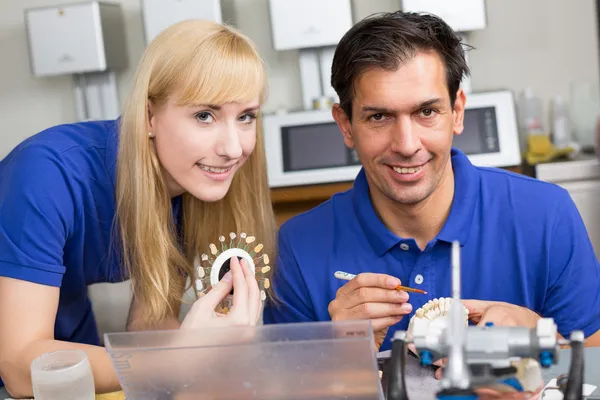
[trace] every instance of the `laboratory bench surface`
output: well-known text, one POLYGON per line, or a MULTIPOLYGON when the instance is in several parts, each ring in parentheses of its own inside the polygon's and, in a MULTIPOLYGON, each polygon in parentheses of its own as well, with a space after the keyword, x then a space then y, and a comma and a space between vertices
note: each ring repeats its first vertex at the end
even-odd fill
MULTIPOLYGON (((595 398, 600 398, 600 347, 585 348, 585 376, 584 383, 590 384, 599 387, 590 395, 595 398)), ((571 353, 570 349, 563 349, 559 351, 558 363, 547 369, 542 370, 545 382, 547 383, 561 374, 568 373, 571 353)), ((8 395, 3 387, 0 387, 0 400, 8 399, 8 395)))

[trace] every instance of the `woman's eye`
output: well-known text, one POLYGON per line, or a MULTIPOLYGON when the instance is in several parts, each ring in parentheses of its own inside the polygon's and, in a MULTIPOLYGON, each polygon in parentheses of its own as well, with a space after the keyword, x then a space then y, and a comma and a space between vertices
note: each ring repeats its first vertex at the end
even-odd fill
POLYGON ((256 116, 252 114, 245 114, 239 117, 240 122, 246 123, 248 124, 252 122, 256 119, 256 116))
POLYGON ((196 114, 196 119, 201 122, 204 123, 211 123, 213 120, 213 116, 208 112, 200 112, 196 114))

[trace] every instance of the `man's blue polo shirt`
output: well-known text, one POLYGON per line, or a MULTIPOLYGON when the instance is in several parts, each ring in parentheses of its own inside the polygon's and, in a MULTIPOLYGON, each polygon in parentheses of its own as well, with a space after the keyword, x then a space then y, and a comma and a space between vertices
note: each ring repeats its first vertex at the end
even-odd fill
MULTIPOLYGON (((119 262, 118 251, 120 244, 119 236, 111 236, 115 211, 115 184, 118 141, 118 120, 80 123, 56 126, 39 133, 22 142, 0 162, 0 276, 61 288, 54 330, 54 339, 96 345, 100 342, 88 292, 88 285, 101 282, 116 282, 126 279, 119 262)), ((180 196, 173 200, 174 214, 179 218, 180 196)), ((20 322, 15 321, 15 330, 20 322)))
MULTIPOLYGON (((558 186, 499 169, 474 167, 463 153, 453 148, 451 156, 455 180, 455 192, 449 216, 440 233, 421 251, 413 239, 398 237, 388 230, 377 216, 370 199, 368 185, 364 171, 360 171, 352 189, 335 195, 323 204, 286 222, 280 229, 277 271, 272 283, 281 304, 267 303, 264 313, 264 323, 276 323, 330 320, 328 305, 345 282, 334 278, 334 272, 340 270, 354 274, 369 272, 388 274, 397 277, 406 285, 427 291, 428 295, 410 294, 413 313, 431 299, 451 296, 451 274, 450 251, 452 242, 458 240, 462 245, 462 298, 501 301, 527 307, 544 316, 554 318, 562 335, 567 337, 572 330, 582 329, 587 337, 600 329, 600 267, 582 220, 567 191, 558 186)), ((409 319, 409 315, 390 329, 380 350, 389 349, 394 330, 407 329, 409 319)))

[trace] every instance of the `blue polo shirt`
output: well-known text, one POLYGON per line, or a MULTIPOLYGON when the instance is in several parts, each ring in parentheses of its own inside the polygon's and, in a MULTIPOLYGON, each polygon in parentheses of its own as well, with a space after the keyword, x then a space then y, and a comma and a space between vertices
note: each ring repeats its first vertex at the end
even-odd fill
POLYGON ((412 313, 390 328, 380 351, 390 349, 390 339, 397 329, 407 330, 409 318, 430 299, 451 296, 451 243, 457 239, 461 244, 462 273, 462 298, 502 301, 530 308, 543 316, 554 318, 562 335, 567 337, 572 330, 582 329, 587 337, 600 329, 600 267, 581 218, 567 191, 558 186, 499 169, 474 167, 463 153, 453 148, 451 157, 455 180, 455 192, 449 216, 439 234, 421 251, 413 239, 398 237, 388 230, 376 214, 370 199, 368 185, 364 171, 359 172, 352 189, 335 195, 323 204, 286 222, 279 232, 279 252, 273 286, 280 302, 265 304, 264 323, 277 323, 330 320, 328 305, 345 282, 334 278, 334 271, 341 270, 354 274, 369 272, 388 274, 397 277, 406 285, 428 291, 427 295, 411 293, 409 302, 414 306, 412 313))
MULTIPOLYGON (((20 144, 0 162, 0 276, 8 277, 61 288, 53 336, 58 340, 98 345, 100 341, 87 289, 88 285, 101 282, 118 282, 127 278, 120 267, 118 252, 120 240, 111 234, 115 212, 115 174, 118 140, 118 120, 79 123, 53 127, 31 137, 20 144)), ((178 207, 180 201, 174 201, 174 206, 178 207)))

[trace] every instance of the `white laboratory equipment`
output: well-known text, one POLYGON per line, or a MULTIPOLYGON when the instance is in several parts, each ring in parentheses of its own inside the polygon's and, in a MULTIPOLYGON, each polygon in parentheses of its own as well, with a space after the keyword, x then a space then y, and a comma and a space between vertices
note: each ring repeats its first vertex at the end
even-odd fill
POLYGON ((25 17, 32 71, 35 77, 47 77, 61 75, 73 75, 77 120, 83 120, 116 118, 119 114, 119 106, 115 70, 127 67, 127 53, 125 45, 125 31, 121 5, 114 3, 105 3, 98 0, 65 5, 25 9, 25 17))
POLYGON ((335 47, 341 38, 353 25, 351 4, 350 0, 305 0, 301 1, 279 0, 269 0, 269 10, 274 50, 278 51, 299 50, 299 64, 303 96, 303 108, 309 110, 315 108, 327 108, 338 97, 329 81, 335 47))
POLYGON ((191 19, 200 19, 213 21, 219 23, 223 23, 221 4, 221 0, 141 0, 141 6, 145 40, 146 44, 150 43, 158 34, 168 27, 184 20, 191 19))
MULTIPOLYGON (((402 11, 431 13, 443 19, 452 29, 460 34, 464 43, 468 45, 468 32, 483 29, 487 27, 485 0, 402 0, 402 11)), ((471 76, 464 78, 461 86, 466 93, 471 93, 471 76)), ((466 60, 469 65, 468 51, 466 54, 466 60)))

